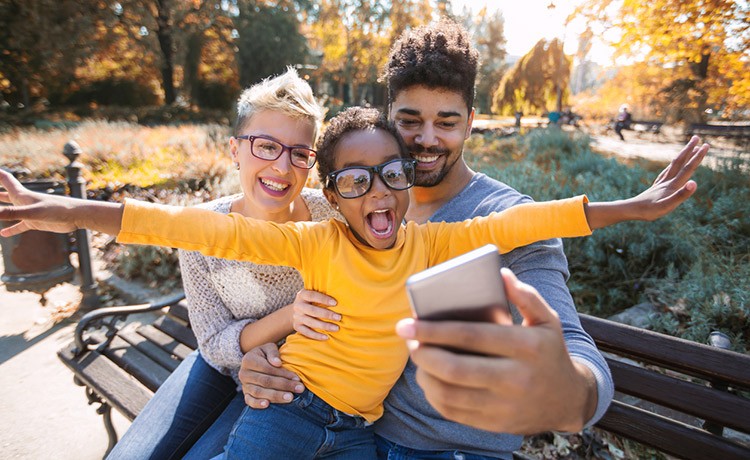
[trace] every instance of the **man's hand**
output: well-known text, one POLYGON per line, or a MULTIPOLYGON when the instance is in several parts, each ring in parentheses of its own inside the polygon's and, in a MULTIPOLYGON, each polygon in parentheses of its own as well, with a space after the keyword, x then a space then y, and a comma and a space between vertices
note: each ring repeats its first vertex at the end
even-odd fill
POLYGON ((241 382, 246 404, 254 409, 263 409, 268 407, 269 403, 287 403, 292 401, 294 392, 298 394, 304 392, 304 386, 296 375, 292 372, 282 368, 278 347, 271 342, 252 349, 243 356, 240 370, 238 375, 241 382))
POLYGON ((417 366, 417 380, 435 409, 448 419, 488 431, 518 434, 531 434, 549 430, 578 432, 594 414, 597 400, 596 382, 592 373, 587 367, 572 360, 566 349, 558 316, 546 303, 534 288, 521 282, 507 269, 503 269, 502 274, 509 300, 513 302, 524 317, 524 324, 510 326, 487 323, 457 322, 453 321, 435 322, 406 319, 397 324, 397 333, 410 341, 411 358, 417 366), (441 347, 465 350, 476 354, 456 354, 441 347))

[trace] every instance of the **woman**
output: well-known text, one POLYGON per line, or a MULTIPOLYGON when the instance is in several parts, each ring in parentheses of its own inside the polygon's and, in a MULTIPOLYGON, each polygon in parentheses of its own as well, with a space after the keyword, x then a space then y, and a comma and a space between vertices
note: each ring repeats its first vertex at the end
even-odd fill
MULTIPOLYGON (((243 354, 258 345, 282 340, 291 330, 294 304, 303 309, 307 303, 333 304, 333 299, 317 292, 303 290, 302 280, 296 270, 286 267, 265 266, 202 256, 196 252, 180 251, 180 263, 191 323, 200 348, 184 360, 159 389, 109 455, 108 459, 183 458, 208 458, 221 453, 231 428, 245 406, 244 397, 236 380, 243 354)), ((238 114, 230 144, 231 157, 240 176, 242 194, 218 199, 200 206, 222 213, 236 212, 245 216, 277 222, 323 220, 338 216, 319 190, 303 188, 315 160, 314 143, 324 113, 313 97, 311 87, 290 68, 285 74, 266 80, 245 90, 238 100, 238 114)), ((310 329, 336 331, 337 326, 305 316, 300 319, 308 322, 307 334, 314 338, 326 337, 310 329)), ((338 316, 325 309, 323 319, 338 320, 338 316)))

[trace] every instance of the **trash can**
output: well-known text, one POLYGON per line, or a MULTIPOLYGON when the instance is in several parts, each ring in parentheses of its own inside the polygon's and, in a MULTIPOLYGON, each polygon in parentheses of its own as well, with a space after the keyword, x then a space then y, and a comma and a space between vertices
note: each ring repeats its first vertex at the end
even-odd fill
MULTIPOLYGON (((74 269, 70 262, 70 235, 38 231, 29 231, 9 238, 0 238, 0 245, 2 249, 4 272, 0 278, 8 291, 33 291, 41 294, 57 284, 72 280, 74 273, 74 269)), ((66 191, 64 183, 47 180, 23 181, 23 185, 33 191, 64 196, 66 191)), ((0 221, 0 228, 9 227, 17 222, 0 221)))

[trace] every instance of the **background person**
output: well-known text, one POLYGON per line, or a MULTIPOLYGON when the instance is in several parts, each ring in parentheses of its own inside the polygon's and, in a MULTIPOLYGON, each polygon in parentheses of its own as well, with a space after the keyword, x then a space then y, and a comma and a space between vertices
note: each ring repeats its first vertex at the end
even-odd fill
POLYGON ((615 122, 615 131, 622 141, 626 141, 622 133, 622 130, 627 129, 631 129, 632 116, 627 105, 623 104, 619 109, 615 122))

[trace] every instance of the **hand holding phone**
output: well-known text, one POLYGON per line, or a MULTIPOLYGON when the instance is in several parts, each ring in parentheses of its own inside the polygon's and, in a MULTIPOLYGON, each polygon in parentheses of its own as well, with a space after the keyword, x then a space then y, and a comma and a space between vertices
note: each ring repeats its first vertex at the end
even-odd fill
POLYGON ((500 272, 501 264, 497 246, 487 245, 413 275, 405 282, 413 313, 420 319, 492 322, 500 324, 512 324, 511 314, 500 272))

